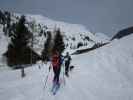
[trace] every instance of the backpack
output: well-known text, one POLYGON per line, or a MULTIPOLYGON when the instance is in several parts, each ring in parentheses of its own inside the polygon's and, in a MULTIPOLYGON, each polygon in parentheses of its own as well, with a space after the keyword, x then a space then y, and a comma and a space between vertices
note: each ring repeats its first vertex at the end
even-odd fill
POLYGON ((53 55, 52 59, 52 63, 53 67, 58 68, 60 65, 60 57, 57 55, 53 55))

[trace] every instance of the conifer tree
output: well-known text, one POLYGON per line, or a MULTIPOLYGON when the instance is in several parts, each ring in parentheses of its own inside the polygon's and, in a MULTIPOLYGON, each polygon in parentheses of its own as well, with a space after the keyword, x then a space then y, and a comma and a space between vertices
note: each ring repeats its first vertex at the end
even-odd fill
POLYGON ((44 45, 44 48, 42 52, 42 60, 44 61, 48 61, 51 53, 51 46, 52 48, 51 41, 51 32, 49 30, 47 33, 47 39, 44 45))
POLYGON ((7 56, 8 65, 13 66, 11 65, 16 65, 28 63, 30 58, 27 56, 29 53, 29 49, 28 45, 30 40, 32 37, 32 33, 28 31, 28 29, 25 25, 26 20, 25 17, 26 16, 21 16, 21 17, 15 27, 15 31, 14 32, 11 36, 11 42, 8 47, 7 56))
POLYGON ((55 36, 54 40, 53 43, 54 41, 53 50, 51 51, 55 52, 53 51, 58 51, 60 55, 64 50, 65 49, 65 45, 63 39, 63 35, 62 37, 60 29, 58 29, 54 32, 56 33, 55 36))

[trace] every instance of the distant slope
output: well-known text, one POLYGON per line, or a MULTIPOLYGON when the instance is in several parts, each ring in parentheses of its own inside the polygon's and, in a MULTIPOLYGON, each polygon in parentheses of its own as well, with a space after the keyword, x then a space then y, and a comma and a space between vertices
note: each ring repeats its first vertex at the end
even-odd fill
MULTIPOLYGON (((25 15, 27 20, 27 21, 26 25, 31 32, 32 32, 34 36, 33 41, 33 48, 36 53, 41 54, 42 50, 43 50, 44 44, 47 38, 47 31, 50 31, 54 36, 54 31, 58 28, 60 28, 61 32, 62 33, 65 44, 65 51, 76 50, 74 49, 82 48, 86 48, 91 47, 97 43, 103 41, 101 42, 105 42, 104 39, 97 37, 87 29, 86 28, 85 26, 78 24, 72 24, 65 22, 60 21, 56 21, 44 16, 40 15, 35 15, 27 14, 25 15)), ((11 27, 14 23, 18 22, 19 18, 20 18, 21 14, 13 13, 12 12, 0 11, 2 15, 2 17, 0 17, 0 20, 2 20, 4 19, 4 24, 6 25, 1 24, 1 25, 5 26, 4 28, 8 26, 5 23, 8 22, 8 16, 10 20, 10 25, 11 27)), ((9 30, 11 29, 10 27, 9 30)), ((1 30, 3 30, 2 28, 1 30)))
MULTIPOLYGON (((72 53, 79 49, 83 49, 90 48, 94 46, 98 43, 103 43, 107 42, 104 38, 106 37, 102 34, 99 34, 99 36, 97 36, 89 31, 85 26, 78 24, 73 24, 65 22, 60 21, 56 21, 41 15, 36 15, 26 14, 25 17, 26 17, 26 21, 25 25, 33 35, 33 41, 30 41, 29 46, 32 50, 40 56, 44 47, 45 42, 48 37, 48 31, 50 31, 53 37, 55 34, 55 30, 59 28, 60 28, 63 39, 65 44, 65 48, 64 53, 68 52, 72 53), (32 42, 33 44, 31 48, 31 46, 32 42)), ((9 42, 10 44, 10 39, 13 33, 15 28, 14 28, 16 24, 19 20, 21 16, 21 14, 14 13, 0 10, 0 43, 1 41, 0 46, 2 48, 0 51, 0 58, 1 56, 0 61, 2 65, 6 63, 6 59, 1 55, 7 51, 9 42)))
POLYGON ((33 15, 30 14, 26 15, 26 16, 29 22, 34 20, 35 22, 36 20, 36 23, 41 25, 44 26, 44 25, 48 27, 48 28, 53 30, 55 27, 58 28, 60 28, 63 32, 67 32, 68 34, 68 35, 80 33, 89 32, 89 30, 85 28, 85 26, 78 24, 73 24, 61 21, 56 21, 44 16, 40 15, 33 15))
MULTIPOLYGON (((95 43, 103 41, 102 40, 102 39, 98 37, 97 37, 87 29, 86 30, 85 26, 78 24, 72 24, 64 22, 58 21, 53 20, 43 16, 39 15, 26 15, 26 17, 28 21, 29 22, 33 23, 33 21, 36 27, 37 25, 36 29, 38 33, 39 32, 42 30, 47 31, 51 31, 53 33, 56 28, 60 28, 61 31, 64 38, 64 41, 66 46, 66 50, 71 50, 69 49, 73 50, 79 48, 78 45, 81 44, 82 44, 82 47, 87 46, 92 47, 95 43)), ((41 44, 36 44, 36 46, 34 46, 41 50, 44 44, 44 41, 44 37, 40 36, 37 33, 36 36, 36 40, 37 40, 41 42, 37 42, 41 44), (43 37, 41 39, 39 38, 43 37), (37 46, 41 45, 40 46, 40 47, 37 46), (43 40, 43 41, 41 41, 42 40, 43 40)))
MULTIPOLYGON (((34 23, 36 27, 36 29, 38 33, 42 30, 47 31, 51 31, 53 33, 56 28, 60 28, 61 31, 64 38, 65 46, 65 52, 68 51, 75 51, 76 49, 83 48, 89 48, 93 47, 96 43, 105 43, 109 41, 108 37, 105 35, 101 33, 97 35, 96 35, 92 33, 87 29, 86 28, 85 26, 78 24, 73 24, 65 22, 60 21, 56 21, 48 18, 41 15, 32 15, 28 14, 30 15, 26 15, 26 17, 28 21, 29 22, 34 23)), ((34 44, 34 47, 38 47, 33 49, 35 49, 35 51, 40 51, 40 53, 44 44, 45 39, 43 39, 47 37, 40 36, 36 32, 36 37, 35 37, 39 44, 34 44)))
POLYGON ((128 27, 130 28, 126 28, 120 31, 115 35, 113 36, 111 40, 115 39, 119 39, 123 37, 128 35, 133 34, 133 27, 128 27))
POLYGON ((40 41, 36 43, 38 44, 34 44, 35 50, 39 50, 40 49, 41 51, 44 45, 44 43, 47 37, 44 37, 42 34, 41 37, 38 33, 42 30, 47 31, 51 31, 54 36, 54 31, 56 28, 60 28, 61 32, 63 36, 66 48, 66 50, 73 49, 77 49, 78 44, 80 43, 84 44, 82 45, 84 46, 88 45, 93 46, 96 40, 95 41, 95 36, 86 29, 83 25, 73 24, 57 21, 55 21, 46 17, 39 15, 26 15, 26 17, 28 21, 29 22, 33 23, 33 21, 36 27, 36 32, 33 33, 36 34, 35 39, 35 40, 40 41), (94 41, 91 41, 92 39, 94 41), (88 39, 85 38, 87 37, 88 39), (90 38, 91 40, 89 40, 90 38))

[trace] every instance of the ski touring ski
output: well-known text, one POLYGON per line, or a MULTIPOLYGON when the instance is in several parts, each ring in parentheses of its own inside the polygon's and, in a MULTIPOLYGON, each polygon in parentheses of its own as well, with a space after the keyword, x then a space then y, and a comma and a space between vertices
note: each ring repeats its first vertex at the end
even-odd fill
POLYGON ((57 92, 60 88, 60 84, 54 83, 53 84, 51 91, 53 95, 56 95, 57 92))

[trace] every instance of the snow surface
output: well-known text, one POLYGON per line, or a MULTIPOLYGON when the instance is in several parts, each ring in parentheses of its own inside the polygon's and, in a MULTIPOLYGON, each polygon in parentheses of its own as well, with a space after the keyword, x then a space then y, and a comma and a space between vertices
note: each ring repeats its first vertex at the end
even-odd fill
MULTIPOLYGON (((70 77, 65 79, 66 84, 62 84, 60 89, 54 97, 50 92, 50 88, 52 87, 52 80, 53 74, 52 70, 50 71, 46 87, 44 90, 44 85, 46 77, 48 74, 48 70, 49 64, 50 63, 46 64, 39 63, 30 68, 25 69, 26 73, 26 77, 22 79, 20 76, 21 76, 20 70, 10 71, 4 71, 0 73, 0 100, 133 100, 133 76, 132 78, 133 72, 133 46, 130 45, 133 41, 133 35, 129 35, 129 36, 123 38, 119 40, 114 41, 111 43, 105 46, 85 54, 78 55, 72 56, 73 59, 71 64, 75 66, 74 70, 70 73, 70 77), (39 64, 41 67, 41 69, 38 68, 39 64)), ((61 73, 61 80, 63 83, 63 72, 62 70, 61 73)), ((63 70, 63 66, 62 69, 63 70)))
POLYGON ((36 22, 37 23, 38 23, 42 25, 46 25, 48 28, 53 29, 56 27, 56 28, 60 28, 61 29, 65 32, 69 33, 70 34, 74 34, 78 32, 79 33, 89 32, 88 29, 85 28, 85 26, 78 24, 72 24, 60 21, 57 21, 53 20, 41 15, 33 15, 27 14, 29 15, 26 15, 28 20, 32 20, 30 21, 35 20, 36 22))
POLYGON ((0 27, 0 70, 2 66, 5 65, 6 65, 6 63, 2 55, 6 52, 9 41, 8 39, 4 34, 2 28, 3 30, 3 26, 1 24, 0 27))

